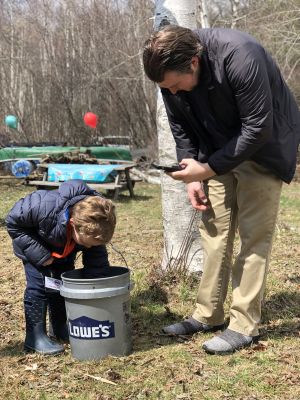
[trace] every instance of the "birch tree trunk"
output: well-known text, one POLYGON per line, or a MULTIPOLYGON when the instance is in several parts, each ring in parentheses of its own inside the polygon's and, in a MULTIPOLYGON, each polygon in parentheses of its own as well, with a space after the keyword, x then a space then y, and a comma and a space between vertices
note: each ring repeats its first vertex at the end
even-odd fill
POLYGON ((237 21, 238 17, 238 13, 240 5, 240 0, 231 0, 232 19, 231 28, 235 29, 237 21))
POLYGON ((204 28, 209 28, 210 26, 208 16, 208 12, 207 1, 205 0, 201 0, 200 3, 200 13, 201 27, 204 28))
MULTIPOLYGON (((195 213, 189 201, 186 190, 185 184, 174 180, 163 173, 161 174, 162 198, 162 206, 164 233, 164 251, 162 263, 163 270, 174 268, 174 271, 179 264, 181 271, 183 266, 186 272, 196 272, 201 271, 203 258, 198 227, 200 213, 195 213), (190 227, 190 220, 195 217, 194 223, 190 227)), ((154 29, 158 30, 162 29, 165 25, 172 24, 180 25, 192 29, 196 28, 196 0, 157 0, 156 5, 154 29)), ((157 107, 157 122, 159 155, 159 159, 162 164, 171 164, 177 162, 175 146, 175 142, 170 129, 160 90, 158 90, 157 107)))

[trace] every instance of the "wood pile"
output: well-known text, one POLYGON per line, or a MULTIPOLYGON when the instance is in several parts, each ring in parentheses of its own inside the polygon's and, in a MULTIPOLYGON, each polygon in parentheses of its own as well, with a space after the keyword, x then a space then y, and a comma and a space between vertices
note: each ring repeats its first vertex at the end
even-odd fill
POLYGON ((63 153, 47 155, 43 156, 41 160, 41 163, 45 163, 50 164, 48 163, 65 164, 97 164, 99 163, 96 157, 92 156, 90 152, 86 151, 85 153, 74 150, 74 151, 63 153))

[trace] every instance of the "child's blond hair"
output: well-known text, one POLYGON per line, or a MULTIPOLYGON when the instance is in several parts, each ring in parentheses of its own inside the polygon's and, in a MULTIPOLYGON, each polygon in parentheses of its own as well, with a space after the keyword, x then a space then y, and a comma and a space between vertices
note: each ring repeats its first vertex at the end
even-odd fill
POLYGON ((108 243, 111 239, 113 235, 116 223, 115 207, 111 200, 98 196, 87 196, 85 199, 78 202, 72 207, 71 216, 73 220, 75 229, 81 234, 98 239, 102 243, 108 243))

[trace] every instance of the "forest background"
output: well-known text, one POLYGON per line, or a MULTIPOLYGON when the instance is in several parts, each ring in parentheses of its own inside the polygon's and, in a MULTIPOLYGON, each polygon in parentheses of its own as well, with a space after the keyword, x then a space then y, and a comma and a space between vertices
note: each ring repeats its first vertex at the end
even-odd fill
MULTIPOLYGON (((154 2, 149 0, 62 0, 1 0, 0 15, 0 115, 3 119, 8 114, 16 115, 19 121, 19 131, 10 130, 2 124, 0 128, 0 146, 15 143, 66 143, 72 145, 101 144, 105 136, 129 136, 132 148, 146 148, 155 155, 157 148, 156 121, 156 86, 146 78, 143 72, 141 50, 144 42, 153 30, 154 2), (82 117, 88 110, 100 115, 100 123, 94 131, 84 126, 82 117)), ((269 50, 278 63, 284 76, 300 104, 300 39, 299 0, 282 1, 278 0, 213 0, 206 3, 208 8, 208 19, 211 26, 233 27, 251 33, 269 50)), ((200 28, 200 5, 197 24, 200 28)))

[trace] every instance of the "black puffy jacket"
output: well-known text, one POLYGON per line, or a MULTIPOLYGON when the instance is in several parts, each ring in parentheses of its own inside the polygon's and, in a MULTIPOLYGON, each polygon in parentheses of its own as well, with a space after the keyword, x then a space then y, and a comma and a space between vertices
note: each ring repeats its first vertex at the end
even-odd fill
POLYGON ((197 87, 191 92, 179 91, 174 95, 167 89, 161 89, 172 132, 176 142, 177 157, 179 161, 183 158, 193 158, 202 162, 207 162, 218 175, 228 172, 245 160, 252 160, 267 168, 284 181, 288 183, 292 180, 296 165, 296 155, 300 138, 300 114, 295 100, 283 79, 277 66, 271 57, 257 41, 248 34, 235 30, 219 28, 195 30, 204 49, 200 59, 200 78, 197 87))
MULTIPOLYGON (((69 219, 69 207, 88 196, 101 196, 96 191, 90 188, 81 180, 70 180, 65 182, 56 190, 38 190, 19 200, 10 211, 6 219, 7 230, 13 241, 13 246, 15 255, 23 260, 37 266, 42 266, 45 261, 50 258, 53 251, 62 253, 66 243, 67 224, 69 219)), ((90 268, 97 267, 109 267, 109 265, 106 247, 101 245, 88 248, 82 246, 76 245, 73 252, 82 251, 83 257, 83 265, 90 268)))

